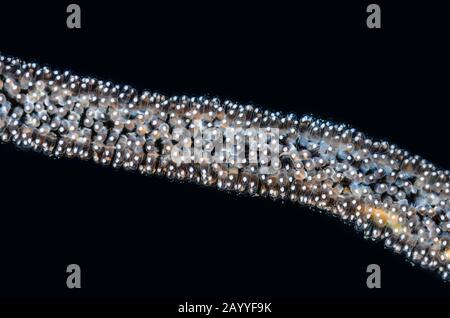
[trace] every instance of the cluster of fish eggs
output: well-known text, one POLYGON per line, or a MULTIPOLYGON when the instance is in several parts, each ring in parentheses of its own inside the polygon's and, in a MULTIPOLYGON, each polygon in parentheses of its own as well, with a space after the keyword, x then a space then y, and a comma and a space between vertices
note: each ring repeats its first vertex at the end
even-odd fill
POLYGON ((189 181, 238 193, 297 202, 336 215, 352 225, 369 239, 382 240, 386 246, 403 255, 413 263, 437 272, 446 280, 450 280, 450 190, 449 171, 440 170, 425 160, 386 142, 372 140, 354 128, 307 116, 299 117, 293 114, 284 114, 213 98, 167 97, 156 93, 144 92, 140 94, 130 86, 122 86, 88 77, 80 77, 69 72, 59 72, 14 58, 0 56, 0 141, 15 143, 18 147, 42 152, 53 157, 76 157, 127 170, 139 170, 142 174, 159 175, 182 181, 189 181), (219 130, 232 128, 261 129, 269 133, 276 129, 280 132, 277 141, 279 148, 275 171, 261 174, 258 163, 244 162, 179 161, 174 158, 173 148, 179 144, 189 148, 194 142, 193 134, 184 134, 201 126, 219 130))

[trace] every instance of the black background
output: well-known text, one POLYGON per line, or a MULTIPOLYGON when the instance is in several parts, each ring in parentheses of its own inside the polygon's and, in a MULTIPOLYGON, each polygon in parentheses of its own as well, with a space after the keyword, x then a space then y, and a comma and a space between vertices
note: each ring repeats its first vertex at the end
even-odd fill
MULTIPOLYGON (((259 300, 286 302, 319 302, 323 300, 445 300, 449 295, 450 287, 434 275, 413 267, 375 243, 367 241, 338 220, 295 205, 237 196, 188 184, 181 184, 97 166, 93 164, 69 159, 53 160, 34 153, 18 151, 11 145, 0 145, 0 297, 4 300, 36 299, 49 300, 135 300, 171 303, 188 300, 199 303, 206 298, 212 301, 259 300), (382 289, 372 291, 366 287, 366 266, 373 262, 382 267, 382 289), (66 286, 66 265, 78 263, 82 270, 82 289, 69 291, 66 286)), ((376 138, 386 139, 445 168, 450 167, 448 145, 448 20, 443 7, 429 2, 379 3, 382 10, 382 30, 369 30, 366 26, 366 8, 370 1, 338 1, 306 3, 280 2, 194 2, 80 1, 83 28, 70 30, 66 28, 66 1, 17 2, 0 5, 0 50, 5 54, 96 77, 168 94, 208 95, 300 114, 311 113, 320 117, 350 124, 376 138)))

